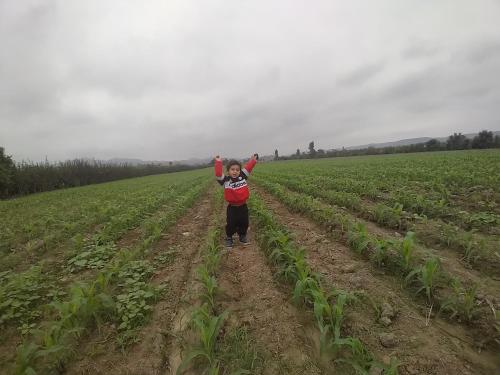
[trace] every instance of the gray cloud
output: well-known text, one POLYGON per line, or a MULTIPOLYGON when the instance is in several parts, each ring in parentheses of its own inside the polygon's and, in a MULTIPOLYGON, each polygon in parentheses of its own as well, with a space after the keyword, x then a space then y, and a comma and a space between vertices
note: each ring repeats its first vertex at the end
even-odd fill
POLYGON ((374 64, 370 64, 359 68, 352 71, 343 77, 338 80, 341 85, 351 86, 357 86, 361 85, 383 71, 385 64, 383 63, 376 63, 374 64))
POLYGON ((167 160, 209 156, 217 153, 241 157, 256 152, 270 155, 277 147, 282 154, 305 148, 312 139, 320 149, 422 136, 442 136, 456 131, 471 132, 485 128, 498 129, 500 93, 500 39, 496 37, 499 2, 482 0, 471 5, 466 2, 455 2, 452 13, 446 0, 433 2, 432 8, 422 3, 388 0, 373 5, 361 1, 345 2, 319 1, 313 7, 303 2, 246 2, 213 1, 209 4, 189 1, 167 2, 156 0, 141 3, 91 0, 83 2, 29 0, 23 2, 5 0, 0 3, 0 142, 16 159, 55 160, 76 157, 133 157, 156 160, 167 160))
POLYGON ((471 46, 470 50, 464 52, 463 54, 466 58, 471 64, 481 64, 487 62, 491 60, 500 60, 500 39, 490 39, 481 41, 475 45, 471 46))
POLYGON ((414 40, 409 46, 402 51, 402 56, 406 59, 410 60, 422 58, 430 58, 436 56, 443 49, 439 47, 434 43, 429 41, 418 40, 414 40))

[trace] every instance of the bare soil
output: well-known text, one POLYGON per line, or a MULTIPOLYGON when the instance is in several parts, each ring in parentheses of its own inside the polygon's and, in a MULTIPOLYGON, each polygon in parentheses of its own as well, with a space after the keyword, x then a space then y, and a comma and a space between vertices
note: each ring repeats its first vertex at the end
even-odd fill
POLYGON ((245 325, 266 356, 264 360, 264 374, 320 374, 325 372, 318 356, 319 350, 319 336, 313 324, 315 318, 290 303, 291 291, 283 287, 273 277, 274 271, 268 266, 264 253, 258 248, 251 230, 247 235, 251 242, 248 246, 238 245, 232 250, 226 253, 221 265, 218 279, 220 284, 220 294, 218 298, 220 309, 230 311, 229 329, 245 325))

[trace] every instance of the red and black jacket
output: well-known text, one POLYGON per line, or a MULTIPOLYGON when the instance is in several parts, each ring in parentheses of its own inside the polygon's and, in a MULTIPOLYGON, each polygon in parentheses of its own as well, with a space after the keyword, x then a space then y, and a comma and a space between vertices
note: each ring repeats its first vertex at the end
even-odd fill
POLYGON ((223 165, 221 160, 215 160, 215 175, 218 181, 224 188, 224 199, 231 205, 239 206, 245 204, 249 196, 249 189, 246 181, 256 163, 256 159, 250 159, 241 171, 239 176, 236 178, 232 178, 223 174, 223 165))

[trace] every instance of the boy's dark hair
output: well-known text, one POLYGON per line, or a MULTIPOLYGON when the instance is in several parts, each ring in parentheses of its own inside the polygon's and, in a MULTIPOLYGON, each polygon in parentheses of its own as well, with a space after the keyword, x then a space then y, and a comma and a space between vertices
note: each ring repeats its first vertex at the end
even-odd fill
POLYGON ((228 164, 227 162, 226 170, 229 171, 230 167, 234 165, 238 165, 240 168, 241 171, 242 167, 242 166, 240 162, 236 160, 232 159, 233 160, 229 160, 228 164))

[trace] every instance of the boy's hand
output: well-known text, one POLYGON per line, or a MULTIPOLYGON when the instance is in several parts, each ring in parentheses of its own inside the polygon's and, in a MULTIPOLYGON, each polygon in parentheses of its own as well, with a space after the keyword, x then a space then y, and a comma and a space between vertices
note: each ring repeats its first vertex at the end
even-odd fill
POLYGON ((216 161, 221 161, 222 160, 219 155, 216 155, 215 158, 216 161))
POLYGON ((254 160, 258 160, 259 157, 257 153, 256 153, 252 155, 251 159, 254 160))

